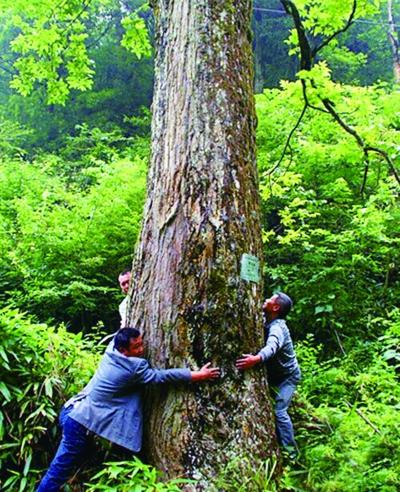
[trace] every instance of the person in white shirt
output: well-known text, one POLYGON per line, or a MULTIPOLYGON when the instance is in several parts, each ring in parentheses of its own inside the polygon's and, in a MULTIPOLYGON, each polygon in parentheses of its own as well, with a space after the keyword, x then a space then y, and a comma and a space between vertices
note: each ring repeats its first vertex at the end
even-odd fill
MULTIPOLYGON (((125 295, 125 297, 119 305, 120 323, 120 328, 126 328, 127 324, 128 292, 129 290, 132 274, 130 269, 126 269, 119 274, 118 280, 121 290, 125 295)), ((116 333, 109 334, 105 336, 100 340, 99 345, 103 344, 104 342, 108 342, 110 347, 110 342, 114 337, 116 333)))
POLYGON ((128 294, 129 289, 131 281, 132 274, 130 269, 126 269, 120 273, 118 279, 120 287, 122 291, 126 296, 120 304, 119 307, 119 312, 121 320, 120 326, 122 328, 126 326, 126 322, 128 298, 127 294, 128 294))

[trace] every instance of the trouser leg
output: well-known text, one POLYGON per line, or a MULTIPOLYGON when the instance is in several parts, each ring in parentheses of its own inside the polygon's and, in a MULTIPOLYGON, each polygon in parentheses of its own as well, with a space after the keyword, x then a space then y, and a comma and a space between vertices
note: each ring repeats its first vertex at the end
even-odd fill
POLYGON ((275 401, 275 415, 277 435, 279 443, 284 447, 291 446, 296 447, 296 442, 295 442, 293 426, 289 415, 288 410, 293 394, 296 388, 296 384, 287 380, 278 385, 275 401))
POLYGON ((89 441, 89 437, 86 428, 68 416, 68 411, 64 410, 59 417, 63 427, 63 433, 61 441, 55 456, 47 472, 40 483, 37 492, 58 492, 60 488, 71 476, 76 467, 79 463, 87 450, 89 441))

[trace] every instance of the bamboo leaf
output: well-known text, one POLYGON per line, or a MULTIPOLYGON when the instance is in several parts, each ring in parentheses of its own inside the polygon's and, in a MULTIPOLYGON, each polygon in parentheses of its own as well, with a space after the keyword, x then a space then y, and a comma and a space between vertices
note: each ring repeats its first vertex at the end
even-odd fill
POLYGON ((7 402, 11 401, 11 395, 10 391, 4 382, 0 382, 0 391, 7 402))

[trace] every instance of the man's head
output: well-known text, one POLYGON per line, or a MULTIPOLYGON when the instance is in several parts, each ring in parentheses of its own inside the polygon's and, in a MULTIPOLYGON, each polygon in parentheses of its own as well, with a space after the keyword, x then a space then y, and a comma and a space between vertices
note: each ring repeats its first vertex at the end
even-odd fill
POLYGON ((269 318, 273 319, 276 318, 280 318, 285 319, 291 309, 293 305, 291 298, 287 295, 281 292, 275 294, 271 297, 265 300, 263 306, 263 310, 269 318))
POLYGON ((123 293, 127 294, 130 286, 131 278, 131 272, 128 268, 120 273, 118 279, 120 287, 123 293))
POLYGON ((143 342, 143 338, 138 329, 132 328, 121 328, 117 333, 114 338, 114 348, 120 352, 124 355, 128 357, 143 357, 144 351, 143 342))

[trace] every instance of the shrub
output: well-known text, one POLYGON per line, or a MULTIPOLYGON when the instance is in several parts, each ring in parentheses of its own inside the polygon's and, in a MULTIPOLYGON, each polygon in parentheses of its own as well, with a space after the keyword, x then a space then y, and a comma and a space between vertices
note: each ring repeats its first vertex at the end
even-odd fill
POLYGON ((309 340, 298 344, 298 354, 304 377, 299 387, 294 409, 297 434, 302 456, 301 460, 303 468, 300 475, 294 467, 288 474, 296 484, 308 490, 330 492, 360 492, 377 491, 394 492, 400 489, 400 432, 398 426, 398 414, 400 403, 400 389, 397 372, 399 351, 398 338, 399 314, 396 309, 385 323, 386 329, 384 335, 372 341, 357 341, 345 355, 317 364, 322 355, 309 340), (386 360, 390 351, 390 359, 386 360))
POLYGON ((181 485, 194 482, 190 480, 180 479, 174 479, 164 483, 160 481, 161 475, 155 468, 141 462, 137 457, 129 461, 114 462, 106 463, 104 469, 92 477, 90 483, 86 484, 87 488, 87 492, 105 491, 110 492, 179 492, 181 489, 181 485))
POLYGON ((39 471, 46 467, 56 448, 58 441, 56 420, 58 411, 66 399, 81 389, 91 376, 96 366, 98 359, 94 342, 83 339, 81 334, 75 335, 67 332, 64 326, 56 328, 43 324, 35 323, 28 317, 16 310, 5 308, 0 311, 0 331, 2 335, 0 350, 0 392, 2 396, 0 411, 0 466, 2 473, 0 480, 0 488, 5 491, 32 490, 39 471))

